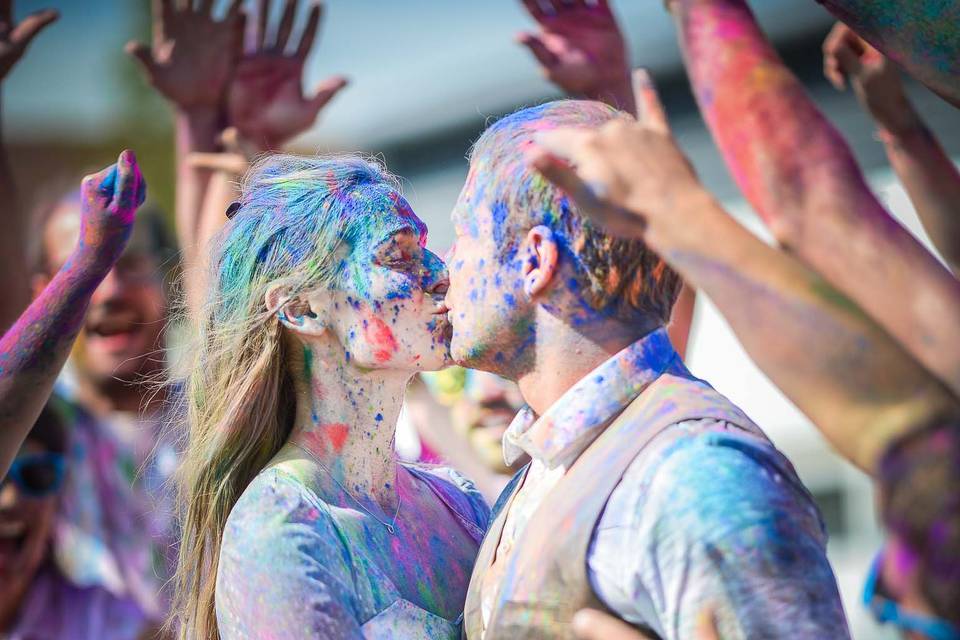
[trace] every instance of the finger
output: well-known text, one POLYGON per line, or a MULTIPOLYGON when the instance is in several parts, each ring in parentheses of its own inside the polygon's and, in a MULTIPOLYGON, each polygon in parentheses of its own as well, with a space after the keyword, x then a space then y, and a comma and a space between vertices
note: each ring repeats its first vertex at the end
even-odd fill
POLYGON ((12 20, 12 0, 0 0, 0 23, 10 24, 12 20))
POLYGON ((194 168, 215 171, 221 171, 237 175, 241 175, 245 173, 249 166, 246 157, 240 154, 232 153, 205 153, 196 152, 188 154, 187 163, 194 168))
POLYGON ((575 634, 582 640, 637 640, 641 639, 652 640, 650 637, 634 629, 622 621, 600 611, 589 609, 582 609, 576 613, 573 619, 573 626, 575 634))
POLYGON ((854 76, 859 75, 862 69, 862 64, 860 56, 851 48, 846 46, 837 47, 836 54, 836 59, 840 72, 848 76, 854 76))
POLYGON ((528 48, 541 65, 548 69, 555 67, 559 63, 559 58, 546 46, 544 42, 539 36, 529 33, 522 33, 517 36, 517 41, 528 48))
POLYGON ((304 60, 308 57, 313 46, 320 27, 323 11, 323 5, 319 2, 315 2, 311 7, 308 18, 302 33, 300 42, 297 48, 296 57, 304 60))
POLYGON ((36 12, 29 15, 20 22, 11 32, 10 38, 13 43, 22 48, 26 47, 38 33, 59 18, 59 12, 51 9, 36 12))
POLYGON ((113 164, 98 172, 84 177, 81 184, 81 192, 85 200, 93 199, 100 200, 100 199, 109 200, 112 196, 116 179, 117 165, 113 164))
POLYGON ((151 47, 135 41, 130 41, 125 45, 124 49, 126 53, 136 59, 145 73, 148 79, 152 79, 156 73, 156 68, 151 47))
POLYGON ((844 75, 835 56, 832 55, 824 57, 824 74, 826 78, 834 88, 841 91, 845 89, 846 84, 844 75))
POLYGON ((282 15, 281 20, 278 27, 275 47, 278 52, 284 52, 291 33, 295 17, 296 3, 292 0, 287 0, 282 15))
POLYGON ((334 76, 322 82, 316 87, 314 97, 309 100, 311 107, 317 112, 333 99, 334 96, 348 84, 347 78, 340 76, 334 76))
POLYGON ((669 133, 669 125, 666 114, 652 78, 646 69, 641 68, 634 71, 632 75, 633 90, 638 112, 636 117, 640 123, 660 133, 669 133))
POLYGON ((696 631, 695 640, 719 640, 719 634, 715 618, 713 611, 709 609, 705 609, 698 614, 697 619, 696 631))
POLYGON ((595 133, 585 129, 561 128, 538 133, 534 137, 535 145, 558 157, 571 161, 577 157, 579 150, 583 148, 595 133))
POLYGON ((529 14, 538 22, 542 21, 546 17, 543 9, 539 1, 540 0, 523 0, 522 4, 523 4, 529 14))
POLYGON ((226 13, 226 18, 229 19, 232 17, 240 15, 243 4, 243 0, 231 0, 226 13))
POLYGON ((260 0, 258 4, 257 19, 257 33, 255 39, 257 52, 265 49, 267 38, 267 32, 269 16, 269 8, 267 0, 260 0))
POLYGON ((145 191, 142 187, 142 177, 133 151, 127 149, 120 154, 117 164, 117 179, 112 202, 117 210, 125 215, 126 220, 131 220, 137 207, 142 203, 142 199, 145 195, 145 191))
POLYGON ((211 16, 213 10, 214 0, 199 0, 197 8, 197 12, 201 15, 207 16, 211 16))

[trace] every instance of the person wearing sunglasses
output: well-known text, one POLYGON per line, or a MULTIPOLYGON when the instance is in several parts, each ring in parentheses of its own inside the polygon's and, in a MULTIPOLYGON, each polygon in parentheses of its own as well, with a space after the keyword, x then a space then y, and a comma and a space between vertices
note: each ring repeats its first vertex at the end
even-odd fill
POLYGON ((54 533, 60 514, 60 497, 68 471, 67 456, 70 440, 65 422, 56 408, 48 403, 18 452, 0 486, 0 638, 12 640, 76 640, 90 638, 121 640, 143 637, 153 632, 142 611, 132 599, 116 596, 99 586, 80 585, 67 578, 59 568, 54 533))

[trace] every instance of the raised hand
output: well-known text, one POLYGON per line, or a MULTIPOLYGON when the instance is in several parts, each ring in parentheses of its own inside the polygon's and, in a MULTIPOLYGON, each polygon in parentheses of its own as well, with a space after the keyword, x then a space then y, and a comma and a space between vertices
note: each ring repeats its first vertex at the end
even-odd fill
POLYGON ((254 49, 242 55, 238 63, 235 75, 228 92, 227 111, 229 124, 236 127, 242 136, 265 149, 275 149, 290 139, 308 129, 316 119, 319 112, 347 83, 345 78, 337 76, 326 79, 317 86, 312 97, 304 95, 302 80, 304 64, 313 46, 320 26, 323 7, 321 2, 314 1, 299 41, 291 36, 298 0, 285 0, 284 9, 273 38, 268 38, 268 0, 260 0, 254 49))
POLYGON ((14 24, 12 16, 13 8, 13 0, 0 0, 0 81, 4 80, 11 69, 22 56, 30 43, 40 32, 59 17, 59 13, 55 10, 50 9, 38 11, 31 14, 18 24, 14 24))
POLYGON ((117 164, 85 178, 82 185, 81 230, 77 248, 72 256, 0 339, 0 478, 4 475, 10 463, 49 397, 55 380, 67 357, 81 327, 91 296, 119 258, 131 233, 135 211, 145 198, 145 185, 133 153, 127 149, 120 156, 117 164))
POLYGON ((81 190, 81 227, 77 255, 81 263, 98 265, 109 270, 119 257, 125 247, 133 226, 136 210, 145 200, 146 186, 133 152, 125 149, 120 155, 117 163, 83 179, 81 190))
POLYGON ((648 237, 648 225, 677 218, 683 213, 677 208, 680 202, 695 204, 697 196, 705 194, 690 164, 674 141, 649 76, 638 73, 638 96, 641 107, 641 122, 626 117, 609 122, 597 130, 561 129, 542 133, 535 142, 539 148, 531 152, 530 161, 535 168, 569 194, 583 213, 612 232, 625 237, 648 237))
POLYGON ((218 108, 234 68, 236 54, 243 35, 243 24, 240 6, 243 0, 232 0, 224 20, 217 21, 213 15, 213 0, 203 0, 195 7, 193 1, 177 3, 173 0, 152 0, 153 28, 152 46, 132 41, 126 45, 126 51, 138 60, 150 84, 175 106, 183 110, 199 107, 218 108))
POLYGON ((919 127, 919 120, 907 100, 897 66, 844 24, 839 22, 833 28, 823 44, 824 74, 836 89, 844 90, 847 78, 860 101, 882 128, 895 133, 919 127))
POLYGON ((540 27, 539 33, 524 32, 518 35, 517 40, 527 47, 540 63, 545 76, 569 94, 602 101, 633 114, 634 108, 630 92, 629 65, 625 41, 607 0, 523 0, 524 6, 540 27))

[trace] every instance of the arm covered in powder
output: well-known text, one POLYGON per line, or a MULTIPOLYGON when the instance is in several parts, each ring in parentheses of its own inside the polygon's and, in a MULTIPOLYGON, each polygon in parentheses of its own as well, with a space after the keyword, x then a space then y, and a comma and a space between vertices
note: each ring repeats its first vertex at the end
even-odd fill
POLYGON ((877 124, 879 137, 883 143, 890 163, 903 184, 929 236, 955 274, 960 274, 960 172, 922 120, 905 93, 899 72, 892 62, 842 23, 837 23, 824 43, 824 71, 829 81, 838 89, 843 89, 848 79, 858 99, 877 124))
POLYGON ((900 65, 916 78, 953 105, 960 107, 960 4, 941 0, 816 0, 824 7, 875 47, 900 65))
MULTIPOLYGON (((826 556, 826 534, 812 499, 800 483, 788 462, 770 445, 728 430, 683 436, 656 453, 658 466, 627 470, 628 484, 649 483, 641 504, 633 504, 628 525, 644 545, 622 548, 621 583, 635 592, 635 602, 647 594, 664 640, 686 640, 694 635, 703 611, 712 608, 721 638, 849 638, 849 634, 834 574, 826 556), (640 471, 642 479, 629 476, 640 471)), ((631 509, 618 501, 620 489, 612 495, 608 508, 631 509)))
POLYGON ((146 187, 132 151, 124 151, 115 165, 84 179, 82 187, 81 228, 78 246, 65 264, 41 293, 0 340, 0 475, 5 474, 17 450, 38 417, 52 390, 53 385, 80 329, 91 296, 121 254, 131 232, 136 208, 143 202, 146 187))
MULTIPOLYGON (((576 198, 579 208, 615 232, 641 237, 688 281, 712 298, 754 361, 819 428, 842 455, 871 473, 879 455, 892 438, 959 409, 953 395, 857 306, 795 258, 760 241, 730 217, 697 180, 689 164, 667 132, 627 121, 612 122, 597 132, 574 131, 550 133, 541 142, 557 155, 543 153, 533 158, 534 165, 576 198), (575 171, 556 156, 568 157, 577 164, 575 171), (599 186, 605 197, 599 200, 590 184, 599 186)), ((897 298, 899 291, 889 286, 884 295, 897 298)), ((844 260, 856 267, 851 255, 844 260)))
POLYGON ((786 68, 763 35, 744 0, 673 0, 671 5, 679 30, 682 49, 697 100, 726 162, 740 188, 780 243, 863 309, 924 366, 960 395, 960 353, 956 349, 956 328, 960 323, 960 284, 917 240, 888 214, 869 189, 847 145, 810 100, 798 80, 786 68))

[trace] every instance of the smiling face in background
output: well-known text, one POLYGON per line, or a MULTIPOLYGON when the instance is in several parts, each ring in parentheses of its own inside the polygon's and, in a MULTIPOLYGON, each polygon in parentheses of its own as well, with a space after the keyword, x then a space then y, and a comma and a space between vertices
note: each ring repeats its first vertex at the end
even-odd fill
MULTIPOLYGON (((151 221, 139 218, 127 249, 93 294, 80 337, 74 350, 74 359, 78 374, 88 379, 97 387, 107 387, 114 382, 132 383, 162 367, 161 340, 167 306, 160 262, 155 251, 151 250, 151 221)), ((44 275, 35 279, 35 294, 40 292, 46 284, 69 259, 77 244, 80 224, 79 202, 74 199, 66 199, 59 204, 45 224, 43 233, 44 275)))
POLYGON ((342 247, 342 271, 337 285, 331 290, 319 290, 304 295, 312 308, 328 318, 325 322, 333 331, 344 350, 347 362, 363 369, 436 370, 449 363, 449 327, 443 303, 448 283, 446 267, 438 256, 426 248, 427 229, 402 197, 392 190, 378 194, 365 194, 369 198, 380 198, 383 202, 363 225, 358 225, 347 246, 342 247))

